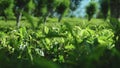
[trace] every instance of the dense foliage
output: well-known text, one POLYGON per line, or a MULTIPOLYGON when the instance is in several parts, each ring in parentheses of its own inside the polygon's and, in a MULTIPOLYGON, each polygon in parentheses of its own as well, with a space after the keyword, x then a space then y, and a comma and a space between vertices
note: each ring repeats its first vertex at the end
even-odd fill
POLYGON ((114 42, 115 42, 113 38, 114 36, 114 31, 108 26, 100 24, 90 24, 82 25, 82 23, 81 22, 82 28, 80 25, 76 25, 68 23, 62 23, 58 25, 58 23, 50 23, 53 24, 57 24, 55 25, 47 25, 41 24, 40 28, 36 30, 33 30, 28 27, 23 27, 17 30, 11 27, 6 29, 8 30, 6 31, 0 31, 0 63, 2 68, 9 67, 14 67, 18 68, 27 67, 29 68, 38 67, 36 68, 41 67, 53 68, 64 67, 64 68, 71 67, 69 68, 79 67, 90 68, 88 67, 94 68, 98 67, 99 68, 104 67, 102 68, 111 66, 111 64, 115 67, 119 67, 119 65, 117 63, 120 61, 119 54, 114 48, 114 42), (15 66, 14 63, 17 63, 15 66), (81 64, 83 65, 78 65, 81 64), (9 66, 8 64, 9 62, 9 66))
POLYGON ((13 0, 8 0, 10 1, 6 0, 0 0, 0 16, 3 16, 6 22, 7 20, 7 19, 11 14, 12 16, 12 9, 11 11, 12 7, 13 0))
POLYGON ((11 17, 7 22, 0 19, 0 68, 119 68, 120 66, 120 34, 120 28, 119 13, 120 7, 118 7, 120 2, 120 1, 116 0, 112 1, 113 0, 101 0, 100 3, 100 10, 99 12, 103 13, 103 18, 108 20, 96 19, 90 19, 93 17, 97 10, 96 9, 96 3, 92 0, 91 1, 86 8, 86 13, 88 17, 88 20, 84 19, 76 18, 69 18, 68 19, 67 14, 69 14, 69 11, 73 11, 77 9, 80 4, 81 0, 0 0, 0 16, 3 16, 7 21, 7 17, 11 17), (63 16, 67 16, 66 17, 61 20, 63 16), (15 20, 16 22, 17 29, 15 26, 15 20), (20 19, 22 23, 20 27, 20 19), (43 22, 47 22, 48 23, 43 23, 43 22), (57 22, 57 18, 58 16, 58 20, 57 22), (92 21, 87 21, 90 20, 92 21), (57 23, 60 22, 62 23, 57 23))

